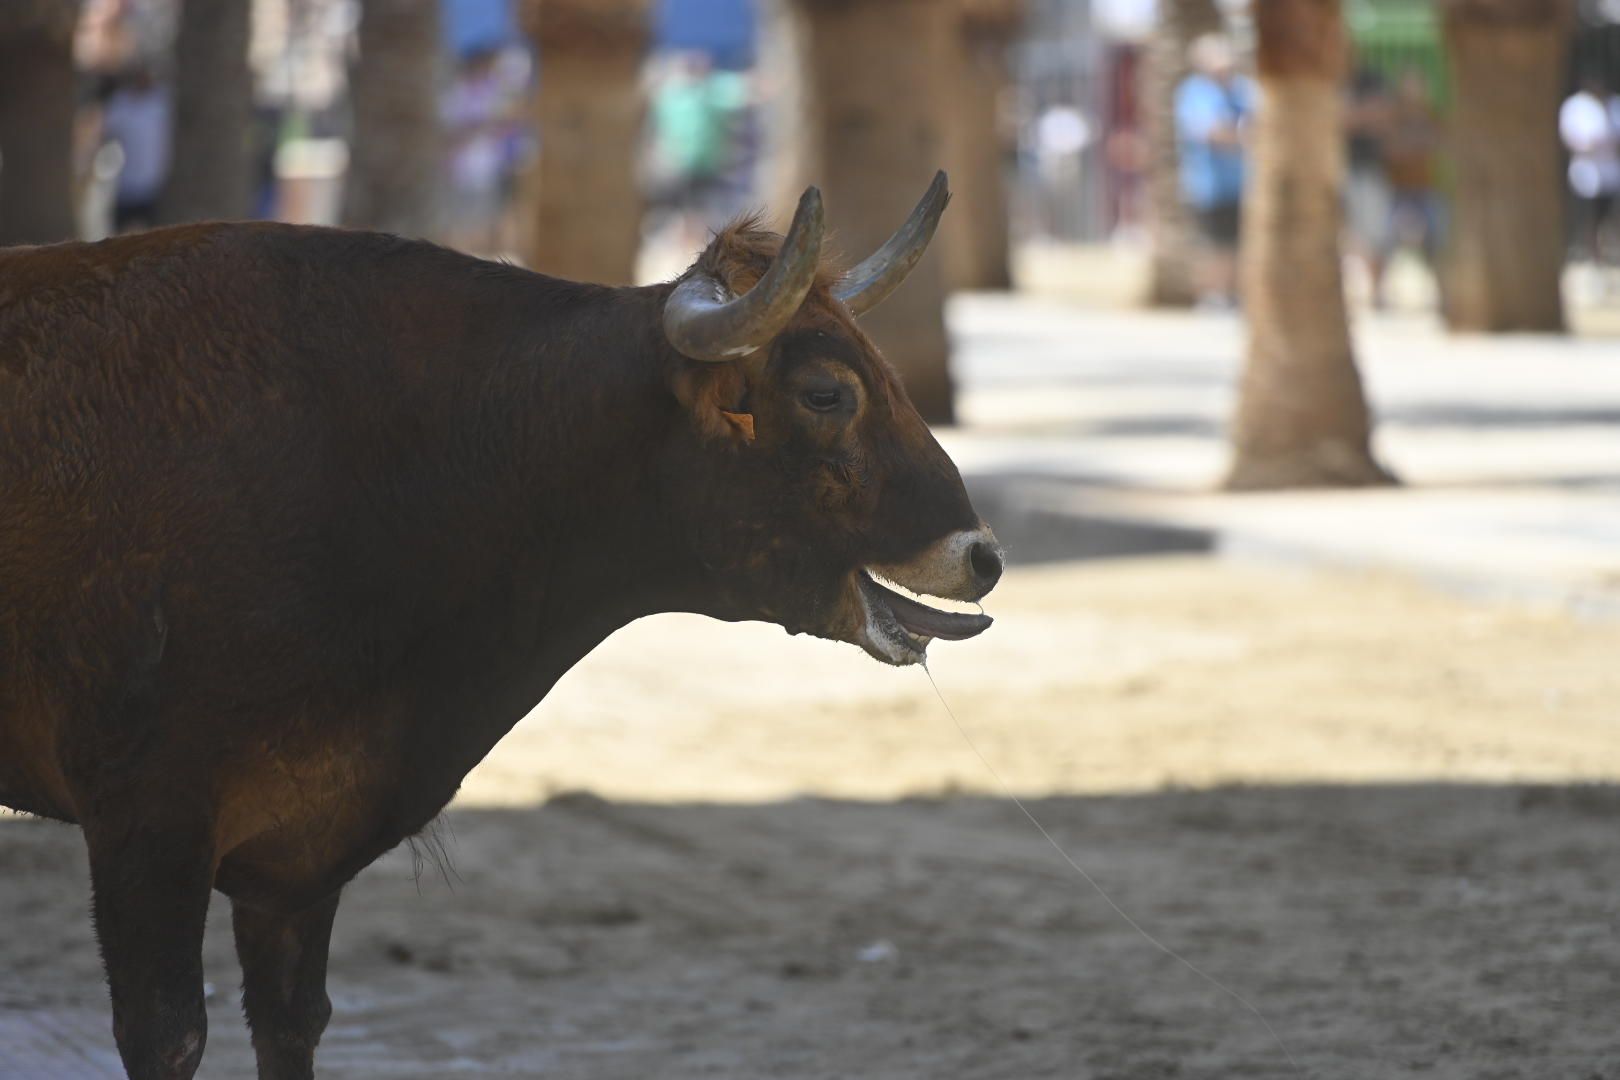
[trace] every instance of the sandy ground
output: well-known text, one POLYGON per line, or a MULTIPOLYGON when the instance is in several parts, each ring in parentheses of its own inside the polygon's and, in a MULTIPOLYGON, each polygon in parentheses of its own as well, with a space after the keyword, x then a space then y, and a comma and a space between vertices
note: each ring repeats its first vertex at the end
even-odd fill
MULTIPOLYGON (((1042 839, 966 745, 921 672, 883 670, 852 650, 762 629, 667 617, 632 626, 592 656, 474 774, 440 831, 453 871, 400 850, 356 880, 337 924, 331 985, 338 1010, 320 1056, 326 1077, 791 1078, 1261 1077, 1620 1078, 1620 788, 1620 625, 1452 598, 1394 578, 1281 571, 1189 557, 1017 569, 988 606, 999 623, 983 640, 935 649, 934 675, 980 749, 1058 840, 1147 929, 1250 1000, 1274 1026, 1298 1070, 1250 1012, 1136 934, 1042 839)), ((115 1075, 76 832, 63 826, 0 819, 0 1079, 115 1075)), ((227 926, 210 926, 211 1034, 203 1077, 251 1076, 227 926)))

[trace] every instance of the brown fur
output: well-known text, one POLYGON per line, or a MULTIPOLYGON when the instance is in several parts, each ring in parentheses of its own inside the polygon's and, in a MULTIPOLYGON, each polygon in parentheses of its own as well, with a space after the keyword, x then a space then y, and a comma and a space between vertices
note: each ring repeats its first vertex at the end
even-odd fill
MULTIPOLYGON (((694 265, 695 270, 708 274, 725 283, 732 292, 739 295, 751 289, 769 268, 781 246, 782 236, 764 228, 762 213, 741 215, 717 231, 694 265)), ((832 257, 824 255, 811 293, 825 302, 831 290, 843 278, 843 272, 832 257)))
MULTIPOLYGON (((828 267, 790 329, 747 363, 703 364, 678 356, 662 338, 661 310, 672 286, 617 290, 563 282, 388 236, 264 224, 185 226, 102 242, 0 252, 0 803, 83 825, 121 1050, 132 1076, 185 1080, 201 1055, 200 933, 210 885, 232 898, 262 1076, 304 1076, 324 1019, 325 939, 343 882, 434 817, 471 767, 582 656, 616 628, 646 613, 675 610, 777 622, 792 631, 848 636, 853 569, 901 560, 976 520, 958 477, 875 350, 828 291, 837 275, 828 267), (843 387, 836 415, 806 409, 805 385, 843 387), (751 441, 725 413, 751 416, 751 441)), ((746 220, 722 231, 697 264, 742 289, 758 279, 781 241, 746 220)))

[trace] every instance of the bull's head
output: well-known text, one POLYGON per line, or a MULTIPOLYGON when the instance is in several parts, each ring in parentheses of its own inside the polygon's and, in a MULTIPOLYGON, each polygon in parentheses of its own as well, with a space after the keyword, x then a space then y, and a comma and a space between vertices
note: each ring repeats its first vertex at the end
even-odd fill
POLYGON ((878 252, 842 276, 822 263, 823 210, 818 190, 806 190, 785 239, 745 222, 722 231, 670 293, 664 309, 664 334, 679 355, 674 386, 690 420, 671 449, 669 480, 687 535, 715 582, 712 612, 729 618, 763 618, 788 628, 861 645, 871 656, 892 664, 920 663, 932 638, 961 639, 981 633, 991 622, 981 614, 942 610, 887 587, 954 601, 978 601, 995 585, 1003 570, 1002 550, 970 504, 959 473, 913 407, 896 375, 855 321, 898 287, 926 250, 949 196, 943 172, 906 223, 878 252))

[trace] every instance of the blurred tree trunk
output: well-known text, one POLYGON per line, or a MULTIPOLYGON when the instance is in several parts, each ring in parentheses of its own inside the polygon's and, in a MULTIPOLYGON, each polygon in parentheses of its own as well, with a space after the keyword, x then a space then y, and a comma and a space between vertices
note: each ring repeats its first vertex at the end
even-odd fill
POLYGON ((433 236, 441 223, 443 180, 446 172, 445 143, 438 108, 442 48, 439 27, 440 0, 362 0, 358 59, 350 73, 353 133, 342 215, 344 225, 376 229, 408 236, 433 236))
POLYGON ((1001 290, 1011 286, 1009 213, 1003 116, 1010 85, 1009 52, 1022 20, 1023 0, 961 0, 956 47, 955 77, 951 81, 953 94, 946 120, 946 157, 955 197, 940 232, 946 258, 947 283, 951 289, 1001 290))
POLYGON ((1259 0, 1255 8, 1261 98, 1251 147, 1253 167, 1245 205, 1241 256, 1250 343, 1233 430, 1234 459, 1226 484, 1233 489, 1360 485, 1392 482, 1373 458, 1370 449, 1370 416, 1354 360, 1343 291, 1339 245, 1344 164, 1341 89, 1347 44, 1339 0, 1259 0))
POLYGON ((1446 315, 1453 329, 1475 331, 1564 331, 1566 327, 1559 282, 1565 254, 1564 182, 1557 120, 1572 27, 1572 5, 1566 0, 1446 0, 1444 12, 1444 33, 1453 88, 1452 147, 1455 161, 1456 193, 1446 315))
POLYGON ((252 78, 247 56, 251 24, 251 0, 184 0, 181 7, 176 52, 174 168, 162 196, 157 216, 164 222, 241 218, 249 211, 251 194, 252 78))
POLYGON ((766 114, 760 125, 763 146, 756 179, 761 198, 776 225, 785 228, 805 184, 819 181, 809 160, 814 149, 803 128, 814 109, 808 97, 810 81, 805 70, 809 33, 807 19, 797 0, 758 0, 757 77, 764 82, 761 94, 766 114))
POLYGON ((1190 72, 1188 48, 1200 35, 1224 29, 1223 19, 1213 0, 1158 0, 1158 16, 1144 55, 1140 78, 1147 151, 1148 193, 1151 218, 1151 252, 1147 304, 1156 307, 1190 307, 1198 295, 1195 274, 1199 245, 1193 214, 1182 197, 1174 107, 1175 90, 1190 72))
POLYGON ((72 138, 76 94, 71 42, 79 8, 77 0, 7 0, 0 4, 0 245, 44 243, 75 238, 72 138))
MULTIPOLYGON (((875 251, 904 220, 946 158, 944 133, 958 6, 954 0, 793 0, 805 83, 801 98, 809 113, 798 121, 807 143, 797 162, 805 172, 799 185, 819 183, 826 198, 830 228, 844 256, 854 263, 875 251)), ((863 320, 863 325, 902 377, 905 387, 922 416, 931 423, 949 423, 954 419, 953 390, 948 367, 949 346, 944 319, 944 260, 933 251, 916 266, 906 284, 863 320)))
POLYGON ((640 73, 650 36, 648 0, 527 0, 524 24, 539 53, 539 89, 532 109, 539 137, 539 155, 522 180, 527 263, 535 270, 560 277, 613 284, 632 283, 640 247, 643 204, 638 163, 646 108, 640 73))

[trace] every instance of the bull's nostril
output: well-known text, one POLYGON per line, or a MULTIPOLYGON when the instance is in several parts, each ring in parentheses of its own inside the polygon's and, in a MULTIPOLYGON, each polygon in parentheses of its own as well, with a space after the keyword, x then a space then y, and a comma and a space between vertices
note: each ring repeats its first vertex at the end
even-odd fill
POLYGON ((999 580, 1004 568, 1002 555, 998 548, 992 544, 981 541, 974 543, 969 552, 970 565, 977 580, 987 589, 992 586, 999 580))

